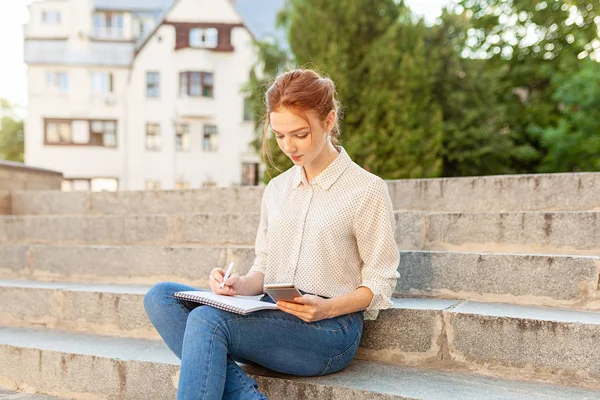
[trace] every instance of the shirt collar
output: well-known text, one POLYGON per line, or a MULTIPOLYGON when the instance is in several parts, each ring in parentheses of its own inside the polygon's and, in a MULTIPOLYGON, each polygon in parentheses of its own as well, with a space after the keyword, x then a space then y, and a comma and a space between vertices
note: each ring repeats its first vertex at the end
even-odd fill
MULTIPOLYGON (((351 163, 351 159, 342 146, 337 146, 340 148, 340 152, 331 164, 316 177, 312 181, 312 185, 316 184, 325 190, 329 190, 329 189, 341 175, 350 164, 351 163)), ((294 166, 295 169, 293 177, 293 184, 292 189, 296 189, 300 184, 309 185, 303 166, 294 166)))

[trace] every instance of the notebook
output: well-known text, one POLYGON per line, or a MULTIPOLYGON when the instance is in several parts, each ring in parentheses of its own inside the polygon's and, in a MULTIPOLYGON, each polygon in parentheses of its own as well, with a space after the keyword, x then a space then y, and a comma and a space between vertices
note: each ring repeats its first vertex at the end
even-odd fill
POLYGON ((277 310, 277 306, 275 304, 244 297, 219 295, 212 292, 194 291, 183 291, 174 293, 174 297, 180 299, 208 305, 220 309, 238 314, 247 315, 253 312, 261 310, 277 310))

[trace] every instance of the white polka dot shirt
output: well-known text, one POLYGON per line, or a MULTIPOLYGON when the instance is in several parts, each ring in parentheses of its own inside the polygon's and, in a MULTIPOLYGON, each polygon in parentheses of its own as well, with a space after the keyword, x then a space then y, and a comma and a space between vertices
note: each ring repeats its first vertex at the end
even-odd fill
POLYGON ((260 221, 255 244, 256 258, 250 270, 264 273, 264 283, 294 283, 299 290, 327 297, 337 297, 353 291, 362 286, 368 287, 375 295, 365 312, 365 319, 376 319, 379 310, 389 308, 392 304, 390 300, 398 279, 399 251, 394 237, 395 221, 391 202, 386 183, 379 177, 368 172, 353 162, 342 146, 338 146, 340 153, 330 165, 309 183, 302 166, 295 166, 270 181, 263 194, 260 221))

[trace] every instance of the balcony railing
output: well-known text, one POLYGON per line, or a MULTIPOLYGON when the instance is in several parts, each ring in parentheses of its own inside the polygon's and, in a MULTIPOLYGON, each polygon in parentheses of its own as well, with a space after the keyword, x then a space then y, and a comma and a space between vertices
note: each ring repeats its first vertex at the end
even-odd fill
POLYGON ((125 39, 124 31, 123 28, 111 27, 94 27, 94 38, 99 39, 125 39))

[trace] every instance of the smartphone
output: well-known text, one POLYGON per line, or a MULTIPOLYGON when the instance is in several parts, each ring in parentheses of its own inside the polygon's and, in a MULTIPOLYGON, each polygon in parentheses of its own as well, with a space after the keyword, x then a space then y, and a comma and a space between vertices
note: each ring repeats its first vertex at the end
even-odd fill
POLYGON ((292 284, 264 284, 264 292, 270 296, 275 302, 280 301, 294 302, 294 297, 301 297, 302 295, 296 287, 292 284))

